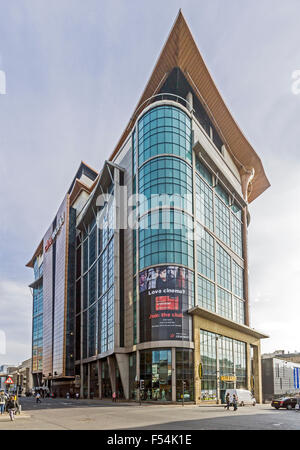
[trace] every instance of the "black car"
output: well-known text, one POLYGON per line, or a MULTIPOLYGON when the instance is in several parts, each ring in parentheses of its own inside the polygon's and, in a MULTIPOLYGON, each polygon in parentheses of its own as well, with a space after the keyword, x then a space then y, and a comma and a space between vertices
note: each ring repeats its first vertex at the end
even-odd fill
POLYGON ((277 399, 273 399, 271 405, 273 407, 277 409, 281 408, 285 408, 289 410, 293 409, 297 403, 297 398, 293 397, 282 397, 284 398, 277 399))

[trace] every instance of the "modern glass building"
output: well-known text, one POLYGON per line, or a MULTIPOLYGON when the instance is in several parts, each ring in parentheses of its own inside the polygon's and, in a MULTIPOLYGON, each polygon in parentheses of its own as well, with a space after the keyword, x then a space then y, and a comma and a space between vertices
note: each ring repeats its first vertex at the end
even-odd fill
POLYGON ((76 208, 82 208, 82 202, 86 202, 93 182, 97 176, 97 172, 94 171, 85 164, 81 163, 74 179, 55 217, 27 266, 34 269, 34 281, 30 286, 33 296, 32 337, 32 371, 35 387, 47 387, 58 393, 69 390, 69 386, 75 375, 74 352, 75 317, 74 313, 76 248, 76 208))
MULTIPOLYGON (((227 388, 253 389, 257 402, 261 401, 260 339, 268 337, 250 327, 249 312, 247 227, 250 220, 248 205, 270 186, 261 161, 230 114, 207 69, 185 21, 180 11, 142 96, 117 146, 98 174, 90 169, 88 184, 76 176, 68 193, 68 207, 72 214, 72 223, 69 227, 73 243, 63 268, 68 277, 65 298, 58 289, 48 306, 44 293, 53 283, 53 272, 45 277, 45 244, 33 257, 29 266, 34 267, 38 256, 43 258, 44 274, 34 281, 33 354, 42 340, 38 363, 42 369, 41 384, 55 372, 70 379, 63 387, 71 392, 78 390, 83 397, 110 397, 114 391, 121 398, 161 402, 193 401, 222 401, 227 388), (57 305, 64 298, 64 317, 57 305), (136 389, 140 380, 143 390, 136 389), (50 367, 49 361, 59 364, 50 367), (36 308, 39 301, 44 306, 36 308)), ((62 267, 55 269, 55 277, 60 277, 63 271, 62 267)), ((83 162, 79 171, 88 171, 83 162)))

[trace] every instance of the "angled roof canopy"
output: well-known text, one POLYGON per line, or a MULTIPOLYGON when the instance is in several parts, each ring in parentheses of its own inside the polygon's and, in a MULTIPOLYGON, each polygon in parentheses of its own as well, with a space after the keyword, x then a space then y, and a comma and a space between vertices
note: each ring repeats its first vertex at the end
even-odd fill
POLYGON ((265 191, 270 185, 263 168, 262 162, 238 126, 224 102, 205 64, 181 11, 179 13, 150 78, 130 121, 119 141, 110 159, 112 160, 120 149, 131 131, 138 116, 147 105, 147 100, 152 96, 157 93, 166 77, 174 67, 179 67, 195 92, 217 129, 241 174, 250 173, 254 168, 255 174, 251 181, 251 187, 247 201, 252 201, 265 191))

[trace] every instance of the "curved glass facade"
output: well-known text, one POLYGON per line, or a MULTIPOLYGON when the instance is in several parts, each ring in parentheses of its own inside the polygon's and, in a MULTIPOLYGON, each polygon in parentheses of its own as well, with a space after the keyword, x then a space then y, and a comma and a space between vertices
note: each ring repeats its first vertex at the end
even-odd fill
POLYGON ((193 242, 190 235, 193 231, 193 221, 191 217, 180 211, 168 209, 165 210, 153 211, 142 217, 140 221, 139 240, 139 269, 141 270, 149 266, 168 263, 175 264, 181 264, 193 269, 193 242))
POLYGON ((192 161, 191 135, 191 122, 190 117, 177 107, 171 106, 161 106, 153 108, 149 111, 139 120, 138 127, 138 163, 140 167, 146 160, 152 157, 163 154, 170 154, 175 155, 187 160, 192 161))
MULTIPOLYGON (((138 214, 139 222, 138 240, 139 258, 138 264, 139 276, 140 320, 140 342, 167 340, 191 340, 191 320, 186 311, 194 305, 194 282, 193 203, 193 186, 191 120, 188 114, 176 106, 165 105, 154 107, 143 115, 138 124, 138 145, 137 150, 139 170, 137 178, 138 193, 143 197, 139 202, 138 214)), ((135 137, 133 137, 133 147, 135 150, 135 137)))
POLYGON ((143 215, 147 210, 157 208, 161 206, 169 206, 185 210, 193 214, 193 206, 192 197, 193 193, 192 178, 192 167, 188 164, 178 158, 172 157, 157 157, 145 163, 139 170, 139 194, 145 195, 146 199, 140 203, 139 210, 139 214, 143 215))
POLYGON ((191 161, 191 118, 180 109, 174 106, 158 106, 147 112, 138 122, 138 159, 140 167, 138 175, 138 183, 139 193, 145 196, 139 207, 139 270, 158 264, 180 264, 193 269, 193 242, 189 235, 193 230, 193 218, 183 211, 193 213, 192 166, 185 161, 191 161), (156 156, 168 153, 173 156, 156 156), (150 208, 152 211, 144 215, 150 208))
MULTIPOLYGON (((243 269, 238 260, 243 257, 242 211, 227 191, 217 182, 208 168, 197 157, 195 169, 195 193, 193 193, 193 175, 191 147, 191 118, 182 110, 174 105, 155 106, 141 117, 138 123, 137 132, 137 140, 135 131, 132 140, 134 153, 132 162, 140 167, 133 168, 137 178, 138 193, 144 196, 139 202, 138 215, 139 222, 138 241, 139 258, 138 269, 140 280, 145 277, 145 272, 159 273, 159 265, 173 265, 183 266, 197 272, 197 288, 198 294, 197 303, 201 306, 237 322, 244 323, 244 278, 243 269), (192 238, 195 220, 198 238, 195 244, 192 238), (194 262, 194 245, 197 245, 197 268, 194 262), (195 195, 196 211, 193 211, 193 195, 195 195), (231 256, 228 247, 236 254, 237 258, 231 256)), ((154 294, 151 307, 152 315, 155 299, 154 294)), ((137 268, 134 261, 134 274, 137 268)), ((145 305, 141 304, 143 311, 145 305)), ((154 338, 155 332, 150 340, 154 338)))

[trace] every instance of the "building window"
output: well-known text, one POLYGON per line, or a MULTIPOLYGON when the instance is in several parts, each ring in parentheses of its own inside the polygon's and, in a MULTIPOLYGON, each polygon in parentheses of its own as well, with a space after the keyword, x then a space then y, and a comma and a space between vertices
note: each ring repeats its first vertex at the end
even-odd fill
POLYGON ((89 313, 88 318, 89 326, 88 351, 88 356, 90 357, 94 356, 96 352, 97 335, 97 305, 92 306, 94 307, 89 308, 89 313))
POLYGON ((33 310, 32 333, 32 371, 42 371, 43 347, 43 287, 42 283, 33 289, 33 310))
POLYGON ((213 180, 212 175, 209 171, 204 164, 203 165, 197 157, 196 162, 196 170, 207 183, 211 186, 213 185, 213 180))
POLYGON ((215 284, 198 275, 198 305, 201 307, 211 311, 216 312, 215 290, 215 284))
POLYGON ((201 401, 210 400, 217 400, 217 364, 216 341, 216 335, 207 331, 200 330, 200 353, 202 368, 201 391, 201 401))
POLYGON ((217 400, 217 358, 218 360, 220 381, 220 397, 222 402, 225 402, 225 395, 226 389, 234 388, 241 389, 247 389, 247 366, 246 343, 213 333, 204 330, 200 330, 200 354, 202 366, 201 393, 202 400, 217 400), (235 386, 234 382, 230 382, 222 380, 222 376, 236 376, 235 386))
POLYGON ((233 316, 232 311, 232 297, 230 293, 218 287, 217 310, 218 314, 231 320, 232 320, 233 316))
POLYGON ((215 233, 218 238, 232 249, 239 257, 243 257, 243 236, 242 209, 235 201, 230 205, 233 200, 234 195, 230 196, 226 190, 218 183, 213 189, 213 177, 209 170, 196 158, 196 191, 197 219, 211 231, 215 233), (215 215, 215 225, 214 222, 214 213, 215 215))
POLYGON ((198 272, 211 280, 215 280, 215 268, 214 245, 214 240, 212 236, 201 227, 199 236, 197 240, 198 264, 198 272))
POLYGON ((213 191, 197 174, 196 179, 196 212, 198 220, 200 221, 202 225, 206 226, 209 230, 214 231, 214 221, 213 198, 213 191))
POLYGON ((224 204, 222 200, 215 196, 215 202, 216 224, 216 234, 223 242, 229 246, 230 246, 230 213, 228 207, 224 204))
POLYGON ((233 292, 237 297, 244 298, 244 272, 242 268, 234 261, 232 261, 233 279, 233 292))
POLYGON ((245 302, 235 297, 234 298, 234 321, 243 324, 245 324, 245 302))
POLYGON ((144 380, 144 385, 145 389, 142 393, 142 400, 172 401, 172 358, 170 349, 165 350, 146 350, 140 352, 140 378, 144 380))
POLYGON ((231 242, 233 251, 238 255, 243 258, 243 252, 242 231, 242 224, 240 220, 234 214, 231 215, 232 233, 232 237, 231 242))
POLYGON ((217 267, 217 283, 222 287, 230 291, 231 291, 232 287, 231 282, 231 259, 228 253, 217 243, 216 245, 217 267))
POLYGON ((184 401, 194 401, 194 371, 193 350, 181 349, 176 349, 176 401, 182 401, 184 397, 184 401))

